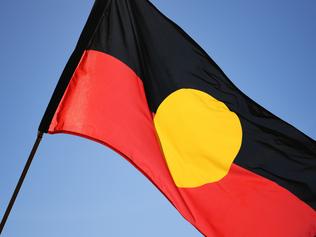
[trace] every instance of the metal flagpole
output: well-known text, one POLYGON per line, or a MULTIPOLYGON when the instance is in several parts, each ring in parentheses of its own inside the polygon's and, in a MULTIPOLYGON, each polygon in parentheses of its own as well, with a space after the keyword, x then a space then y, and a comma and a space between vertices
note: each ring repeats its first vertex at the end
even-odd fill
POLYGON ((15 202, 17 196, 21 187, 26 176, 28 171, 36 152, 39 145, 41 141, 43 134, 44 133, 39 131, 35 142, 31 151, 28 159, 23 170, 18 182, 16 186, 13 194, 8 205, 1 221, 0 228, 0 236, 6 223, 7 219, 10 214, 12 208, 15 202))

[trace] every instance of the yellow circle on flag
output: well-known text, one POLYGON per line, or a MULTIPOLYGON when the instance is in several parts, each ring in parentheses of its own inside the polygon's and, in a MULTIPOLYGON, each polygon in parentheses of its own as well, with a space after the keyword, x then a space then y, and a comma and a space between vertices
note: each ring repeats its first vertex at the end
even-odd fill
POLYGON ((228 172, 241 146, 242 140, 242 129, 240 121, 237 115, 228 108, 224 103, 219 101, 208 94, 198 90, 192 89, 180 89, 169 95, 160 105, 154 118, 154 122, 168 167, 176 185, 179 187, 197 187, 209 183, 218 181, 224 177, 228 172))

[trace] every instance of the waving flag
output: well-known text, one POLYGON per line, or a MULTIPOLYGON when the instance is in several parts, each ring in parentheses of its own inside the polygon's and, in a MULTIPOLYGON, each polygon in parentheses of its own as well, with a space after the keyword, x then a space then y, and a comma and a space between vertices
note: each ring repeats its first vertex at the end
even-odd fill
POLYGON ((226 76, 211 58, 179 27, 164 16, 147 0, 97 0, 94 6, 75 50, 65 68, 42 120, 39 130, 43 132, 75 134, 101 143, 112 148, 122 155, 146 176, 170 201, 187 220, 206 236, 221 236, 238 237, 242 236, 271 237, 315 237, 316 231, 316 142, 266 110, 242 93, 226 76))

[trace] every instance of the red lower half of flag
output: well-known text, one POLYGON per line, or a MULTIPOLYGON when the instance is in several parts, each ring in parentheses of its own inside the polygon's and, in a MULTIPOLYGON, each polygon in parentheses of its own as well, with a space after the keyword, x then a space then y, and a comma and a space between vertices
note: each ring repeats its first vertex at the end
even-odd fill
POLYGON ((219 236, 238 237, 242 236, 271 237, 314 237, 316 233, 316 215, 314 210, 286 189, 271 181, 235 164, 232 164, 227 175, 219 181, 192 188, 179 188, 175 183, 167 166, 153 122, 153 116, 148 107, 142 82, 136 74, 126 65, 112 56, 96 51, 90 50, 85 52, 71 80, 49 127, 49 133, 66 133, 78 135, 99 142, 112 148, 123 156, 152 181, 188 221, 207 236, 219 236))
POLYGON ((250 236, 263 237, 267 236, 274 237, 288 236, 292 237, 305 236, 314 236, 316 232, 316 213, 307 205, 285 189, 267 179, 253 173, 236 165, 232 165, 228 175, 218 182, 191 189, 181 189, 180 192, 195 217, 195 222, 207 236, 250 236))

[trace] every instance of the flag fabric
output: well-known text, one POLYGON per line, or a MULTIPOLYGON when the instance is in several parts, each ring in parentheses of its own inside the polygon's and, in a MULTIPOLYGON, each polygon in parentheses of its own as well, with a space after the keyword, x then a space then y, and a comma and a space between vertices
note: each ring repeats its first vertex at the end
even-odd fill
POLYGON ((63 133, 78 135, 101 143, 117 151, 146 176, 158 188, 183 216, 203 234, 207 236, 217 236, 239 237, 243 236, 270 237, 316 237, 316 142, 263 108, 245 95, 233 84, 211 58, 184 31, 158 11, 148 0, 96 0, 76 47, 63 72, 40 125, 39 130, 50 134, 63 133))

